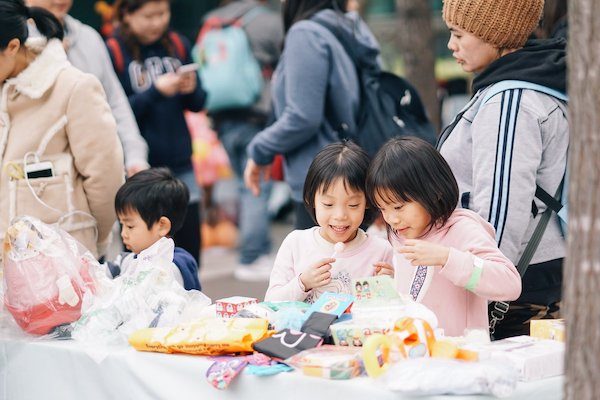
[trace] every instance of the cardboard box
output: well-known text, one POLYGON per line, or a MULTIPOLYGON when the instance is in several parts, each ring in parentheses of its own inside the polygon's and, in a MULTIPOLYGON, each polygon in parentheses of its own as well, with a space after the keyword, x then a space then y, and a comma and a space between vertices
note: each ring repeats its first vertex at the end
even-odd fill
POLYGON ((215 312, 217 317, 224 318, 230 318, 234 316, 237 312, 243 309, 251 304, 256 304, 258 299, 249 297, 237 296, 216 300, 215 304, 216 308, 215 312))
POLYGON ((492 342, 487 344, 467 345, 464 349, 478 351, 480 360, 489 359, 501 363, 510 362, 518 370, 521 381, 529 381, 561 375, 564 373, 564 364, 565 348, 564 343, 552 340, 547 340, 539 339, 528 336, 519 336, 492 342))
POLYGON ((344 346, 355 347, 362 346, 365 341, 370 335, 378 333, 385 334, 390 331, 390 327, 374 326, 367 324, 358 323, 351 320, 337 323, 330 326, 330 329, 335 345, 340 346, 344 346))
POLYGON ((530 326, 530 336, 542 339, 556 340, 561 342, 565 342, 565 325, 563 319, 546 319, 542 320, 532 320, 530 326))

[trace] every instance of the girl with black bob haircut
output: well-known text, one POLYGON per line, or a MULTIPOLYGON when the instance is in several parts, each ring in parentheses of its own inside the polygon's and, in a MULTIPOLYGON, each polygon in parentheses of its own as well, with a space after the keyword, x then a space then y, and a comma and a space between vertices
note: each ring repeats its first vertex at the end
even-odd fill
POLYGON ((438 318, 440 327, 450 336, 463 335, 465 329, 488 329, 487 300, 512 300, 518 297, 521 291, 521 283, 519 275, 513 264, 499 250, 495 242, 493 226, 471 210, 457 209, 458 197, 457 183, 446 161, 431 145, 420 139, 408 137, 390 139, 377 153, 369 168, 366 185, 366 193, 381 212, 387 226, 389 240, 397 252, 394 257, 394 265, 398 290, 430 308, 438 318))
POLYGON ((418 202, 427 212, 431 218, 428 230, 445 224, 455 209, 458 201, 458 186, 450 168, 447 163, 433 147, 425 142, 416 138, 396 138, 389 141, 377 154, 372 163, 366 186, 366 192, 370 202, 376 205, 376 197, 388 202, 398 201, 405 202, 418 202))
POLYGON ((68 61, 63 44, 64 31, 62 25, 50 12, 38 7, 27 7, 22 0, 0 0, 0 132, 0 224, 0 242, 13 218, 19 215, 29 215, 49 224, 58 224, 95 255, 101 255, 108 241, 111 228, 116 218, 112 205, 104 199, 114 196, 122 182, 123 156, 113 117, 106 100, 101 84, 96 78, 73 67, 68 61), (29 23, 34 24, 40 34, 29 37, 29 23), (43 190, 51 186, 53 190, 43 190))
POLYGON ((276 301, 281 300, 313 302, 325 291, 352 294, 352 280, 368 276, 383 274, 393 276, 395 271, 391 265, 392 257, 392 248, 386 240, 366 234, 360 227, 364 220, 367 203, 367 197, 365 193, 365 182, 369 159, 367 152, 349 140, 328 145, 318 153, 309 168, 304 187, 304 205, 318 226, 303 230, 295 230, 287 236, 279 249, 271 275, 269 287, 265 296, 265 301, 276 301))
MULTIPOLYGON (((320 192, 326 193, 332 184, 339 179, 343 182, 344 189, 359 192, 364 192, 367 171, 369 164, 369 156, 364 150, 352 141, 346 141, 332 144, 324 148, 315 159, 310 167, 304 184, 303 197, 304 205, 315 223, 318 223, 316 218, 315 209, 315 196, 320 192)), ((368 206, 368 195, 367 198, 367 206, 365 212, 365 219, 372 207, 368 206)))

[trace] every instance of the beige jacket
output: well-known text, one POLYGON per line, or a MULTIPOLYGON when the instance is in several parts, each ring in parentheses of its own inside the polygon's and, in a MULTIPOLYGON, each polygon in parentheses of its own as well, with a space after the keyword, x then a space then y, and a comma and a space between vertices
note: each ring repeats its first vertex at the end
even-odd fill
POLYGON ((116 126, 101 85, 95 77, 77 70, 68 62, 61 42, 54 38, 47 42, 42 38, 28 39, 26 45, 40 55, 16 77, 9 79, 0 85, 0 239, 2 239, 11 220, 18 215, 32 215, 47 223, 56 223, 70 233, 97 256, 108 240, 111 228, 116 218, 114 210, 114 196, 123 181, 123 154, 116 132, 116 126), (36 162, 48 161, 52 163, 53 177, 26 179, 25 169, 36 162))

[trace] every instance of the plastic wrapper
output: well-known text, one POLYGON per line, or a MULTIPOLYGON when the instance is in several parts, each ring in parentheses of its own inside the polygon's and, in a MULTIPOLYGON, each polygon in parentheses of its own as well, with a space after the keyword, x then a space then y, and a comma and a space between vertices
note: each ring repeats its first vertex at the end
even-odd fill
POLYGON ((46 334, 59 325, 70 323, 80 318, 83 296, 93 292, 94 284, 91 275, 94 269, 99 269, 99 265, 91 254, 69 234, 57 227, 46 224, 35 218, 26 216, 17 218, 6 232, 3 245, 3 260, 4 304, 17 323, 25 332, 39 335, 46 334))
POLYGON ((430 358, 408 359, 391 365, 387 372, 376 380, 390 390, 407 395, 440 395, 444 394, 463 395, 480 394, 493 395, 497 397, 509 397, 514 391, 517 384, 518 375, 516 370, 510 366, 492 362, 468 362, 430 358))
POLYGON ((360 357, 360 349, 346 348, 335 346, 324 345, 319 347, 303 351, 285 360, 285 363, 291 365, 300 370, 306 375, 338 380, 350 379, 359 375, 363 372, 363 368, 360 357))
POLYGON ((151 328, 136 330, 129 338, 129 342, 136 350, 169 353, 180 353, 204 355, 221 355, 242 352, 253 352, 252 343, 268 336, 273 332, 268 331, 268 320, 252 318, 234 318, 228 319, 208 318, 168 328, 151 328))
POLYGON ((194 290, 187 291, 175 280, 173 272, 177 267, 172 263, 174 247, 173 239, 163 238, 137 256, 122 274, 113 280, 107 277, 104 271, 97 273, 95 277, 97 285, 95 294, 90 293, 85 296, 82 309, 82 316, 73 326, 71 335, 75 340, 111 344, 125 344, 129 335, 140 328, 174 326, 181 322, 197 318, 204 308, 210 304, 210 299, 201 292, 194 290))

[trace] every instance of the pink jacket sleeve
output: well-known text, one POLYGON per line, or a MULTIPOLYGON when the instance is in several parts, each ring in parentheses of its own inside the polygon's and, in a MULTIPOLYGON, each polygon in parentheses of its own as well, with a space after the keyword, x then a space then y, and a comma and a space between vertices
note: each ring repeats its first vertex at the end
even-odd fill
POLYGON ((457 233, 461 239, 458 247, 450 247, 448 260, 441 270, 440 275, 451 281, 454 285, 465 288, 482 297, 490 300, 505 301, 511 301, 517 299, 521 292, 521 277, 512 262, 500 252, 496 244, 493 236, 477 223, 471 223, 463 224, 457 233))
POLYGON ((294 267, 294 262, 293 249, 296 244, 298 234, 294 231, 289 234, 284 240, 277 254, 269 282, 269 286, 265 295, 265 301, 303 301, 307 296, 309 292, 304 292, 300 286, 299 275, 294 267))

